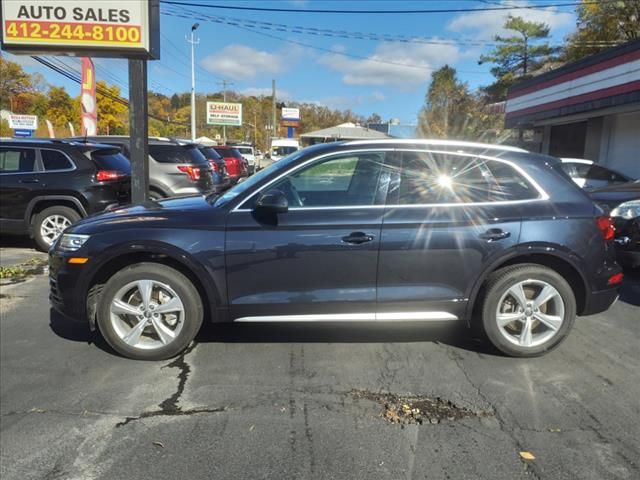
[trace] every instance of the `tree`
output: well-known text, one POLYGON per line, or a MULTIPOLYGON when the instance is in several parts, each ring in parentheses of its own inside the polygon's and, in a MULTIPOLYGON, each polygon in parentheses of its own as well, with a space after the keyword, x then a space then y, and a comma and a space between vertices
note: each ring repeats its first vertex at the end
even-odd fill
POLYGON ((373 113, 367 118, 365 122, 367 125, 370 124, 382 123, 382 118, 379 114, 375 113, 373 113))
POLYGON ((7 60, 0 55, 0 108, 3 109, 13 110, 13 101, 15 96, 24 93, 30 92, 32 88, 31 76, 23 70, 21 66, 17 63, 7 60))
POLYGON ((54 126, 59 127, 67 128, 67 123, 77 121, 80 112, 76 112, 73 107, 73 100, 63 87, 50 87, 48 94, 48 103, 45 115, 46 119, 50 120, 54 126))
POLYGON ((616 45, 640 38, 640 0, 611 1, 607 2, 597 2, 582 0, 582 4, 576 9, 577 17, 577 30, 567 38, 567 45, 563 53, 563 59, 567 61, 575 61, 616 45))
POLYGON ((497 82, 484 89, 489 101, 497 102, 505 100, 508 88, 517 81, 527 78, 534 72, 548 62, 555 51, 547 42, 537 43, 549 37, 549 26, 541 22, 529 22, 520 17, 509 15, 503 27, 517 33, 507 37, 497 35, 493 38, 498 44, 491 53, 480 57, 480 63, 487 62, 496 64, 491 70, 497 82))
POLYGON ((127 134, 125 125, 127 106, 114 99, 120 97, 120 89, 116 86, 109 86, 105 81, 99 80, 96 85, 97 90, 107 92, 109 96, 104 95, 100 93, 96 93, 98 124, 97 129, 100 134, 112 135, 117 134, 127 134))

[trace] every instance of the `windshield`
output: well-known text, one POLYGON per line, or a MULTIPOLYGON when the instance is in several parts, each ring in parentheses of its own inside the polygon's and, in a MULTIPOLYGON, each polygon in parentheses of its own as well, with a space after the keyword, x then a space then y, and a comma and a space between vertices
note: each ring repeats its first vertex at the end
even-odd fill
POLYGON ((286 169, 292 163, 298 159, 304 152, 299 150, 297 154, 293 154, 261 170, 257 173, 249 177, 244 181, 235 185, 234 187, 227 191, 221 196, 216 198, 214 205, 216 207, 220 207, 225 205, 234 200, 237 196, 253 187, 254 185, 258 184, 261 180, 275 172, 286 169))
POLYGON ((149 145, 149 154, 156 162, 163 163, 184 163, 201 164, 208 163, 203 154, 194 146, 167 145, 162 144, 149 145))
POLYGON ((297 147, 293 146, 280 146, 276 147, 273 147, 272 151, 272 155, 277 156, 285 156, 297 151, 298 149, 297 147))
POLYGON ((200 150, 206 158, 213 160, 222 160, 222 156, 214 149, 211 147, 199 147, 200 150))

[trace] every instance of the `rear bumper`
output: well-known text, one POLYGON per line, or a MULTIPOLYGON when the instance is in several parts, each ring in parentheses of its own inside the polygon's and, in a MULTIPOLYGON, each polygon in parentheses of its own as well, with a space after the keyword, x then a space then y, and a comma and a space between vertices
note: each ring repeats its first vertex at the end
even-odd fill
POLYGON ((580 314, 582 316, 595 314, 603 312, 610 308, 619 296, 618 288, 612 288, 606 290, 594 292, 587 296, 584 307, 580 314))
POLYGON ((617 262, 625 269, 633 269, 640 268, 640 250, 624 250, 620 248, 616 251, 617 258, 617 262))

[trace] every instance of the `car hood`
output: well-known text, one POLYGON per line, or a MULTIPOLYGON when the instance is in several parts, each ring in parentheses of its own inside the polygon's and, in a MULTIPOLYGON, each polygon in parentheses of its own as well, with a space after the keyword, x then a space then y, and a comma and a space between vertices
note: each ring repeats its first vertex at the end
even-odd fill
POLYGON ((143 227, 160 228, 176 228, 190 226, 214 225, 222 221, 215 217, 221 217, 219 209, 212 206, 206 196, 195 195, 155 201, 148 201, 142 204, 133 205, 104 212, 86 218, 70 227, 69 233, 84 234, 90 234, 102 231, 143 227))

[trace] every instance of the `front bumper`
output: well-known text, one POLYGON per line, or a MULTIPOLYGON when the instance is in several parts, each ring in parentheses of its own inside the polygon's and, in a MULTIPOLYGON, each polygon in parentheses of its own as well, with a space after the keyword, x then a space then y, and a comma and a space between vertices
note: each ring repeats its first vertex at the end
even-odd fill
POLYGON ((86 282, 83 281, 83 274, 85 270, 84 265, 71 265, 66 262, 68 257, 52 248, 49 252, 49 282, 50 290, 49 299, 52 307, 57 311, 72 318, 80 320, 86 320, 86 282))

